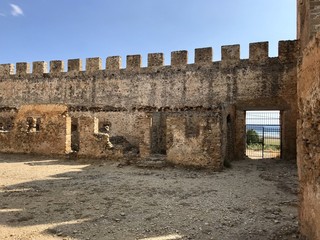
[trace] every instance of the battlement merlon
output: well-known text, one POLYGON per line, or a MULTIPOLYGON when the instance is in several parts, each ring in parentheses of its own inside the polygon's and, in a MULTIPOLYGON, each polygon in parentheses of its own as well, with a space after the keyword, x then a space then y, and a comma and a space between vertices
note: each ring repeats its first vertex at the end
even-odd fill
POLYGON ((86 61, 86 71, 89 72, 93 72, 97 71, 102 70, 102 59, 98 57, 94 58, 87 58, 86 61))
POLYGON ((59 60, 53 60, 55 61, 50 61, 50 73, 53 74, 60 74, 58 73, 64 72, 64 62, 59 60))
POLYGON ((31 71, 30 64, 25 62, 20 62, 22 63, 17 63, 16 66, 16 74, 19 76, 24 76, 31 73, 31 71))
MULTIPOLYGON (((13 64, 0 64, 0 77, 5 78, 15 75, 19 77, 30 75, 41 77, 48 72, 47 63, 43 61, 37 61, 32 63, 32 74, 30 70, 30 63, 20 62, 16 64, 16 74, 13 64)), ((299 55, 300 42, 297 39, 292 41, 280 41, 278 47, 278 58, 281 63, 294 63, 297 59, 299 55)), ((268 53, 269 51, 269 46, 268 42, 249 43, 249 62, 256 64, 265 64, 270 58, 268 53)), ((240 62, 240 45, 221 46, 221 57, 222 67, 229 67, 240 62)), ((213 49, 210 47, 195 49, 194 65, 202 66, 209 66, 213 61, 213 49)), ((171 66, 173 69, 178 68, 185 68, 188 64, 188 51, 183 50, 181 51, 175 51, 171 52, 171 66)), ((127 60, 126 71, 139 72, 142 67, 142 59, 141 55, 128 55, 127 60)), ((148 64, 147 68, 153 69, 157 69, 164 66, 164 53, 150 53, 148 56, 148 64)), ((94 58, 87 58, 85 69, 88 74, 92 74, 94 72, 104 70, 102 67, 102 59, 98 57, 94 58)), ((122 62, 120 56, 111 56, 106 59, 105 71, 109 72, 120 71, 122 62)), ((67 73, 75 73, 83 71, 81 59, 68 59, 67 73)), ((50 61, 50 74, 56 76, 64 72, 64 62, 59 60, 50 61)))
POLYGON ((148 55, 148 67, 152 68, 156 67, 160 67, 164 66, 164 54, 162 53, 151 53, 149 54, 148 55))
POLYGON ((267 42, 258 42, 256 43, 250 43, 249 46, 249 61, 258 63, 261 62, 265 62, 268 60, 269 56, 269 43, 267 42))
POLYGON ((174 67, 182 67, 187 65, 188 63, 188 51, 184 50, 180 50, 182 51, 175 51, 171 52, 171 66, 174 67))
POLYGON ((278 50, 279 51, 278 53, 279 61, 283 63, 290 62, 294 62, 298 59, 299 55, 300 47, 300 41, 296 40, 291 40, 293 41, 279 41, 278 50))
POLYGON ((128 55, 127 58, 126 66, 126 70, 131 71, 139 71, 141 69, 142 65, 142 59, 141 55, 128 55))
POLYGON ((0 67, 0 77, 7 77, 14 74, 14 65, 12 64, 1 64, 0 67))
POLYGON ((119 56, 111 56, 113 57, 108 57, 106 60, 106 70, 109 71, 119 71, 121 69, 122 61, 121 57, 119 56))
POLYGON ((37 62, 33 62, 32 74, 36 76, 41 76, 45 73, 47 73, 47 62, 41 61, 35 61, 37 62))
POLYGON ((213 59, 213 49, 210 47, 206 48, 201 48, 195 49, 195 64, 201 65, 204 64, 204 65, 212 63, 213 59))
POLYGON ((240 45, 236 44, 238 45, 232 45, 222 46, 221 49, 221 58, 222 62, 227 61, 240 61, 240 45))
POLYGON ((68 72, 77 72, 82 71, 82 60, 80 59, 71 59, 69 60, 68 61, 68 72))

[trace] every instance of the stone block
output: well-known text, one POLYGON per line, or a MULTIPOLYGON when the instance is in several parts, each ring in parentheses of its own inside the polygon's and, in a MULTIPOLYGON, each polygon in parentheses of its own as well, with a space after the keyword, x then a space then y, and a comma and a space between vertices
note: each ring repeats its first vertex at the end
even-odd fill
POLYGON ((149 54, 148 55, 148 67, 160 67, 164 65, 164 54, 162 53, 151 53, 149 54))
POLYGON ((208 64, 212 63, 213 57, 213 50, 210 46, 210 48, 201 48, 195 49, 195 64, 208 64))
POLYGON ((122 60, 120 56, 111 56, 113 57, 108 57, 106 60, 106 70, 109 71, 116 71, 120 70, 122 62, 122 60))
POLYGON ((126 69, 130 71, 139 71, 141 67, 142 63, 142 59, 141 55, 128 55, 127 58, 126 69))
POLYGON ((184 66, 188 64, 188 52, 184 50, 180 50, 182 51, 175 51, 171 53, 171 66, 175 67, 179 67, 184 66))

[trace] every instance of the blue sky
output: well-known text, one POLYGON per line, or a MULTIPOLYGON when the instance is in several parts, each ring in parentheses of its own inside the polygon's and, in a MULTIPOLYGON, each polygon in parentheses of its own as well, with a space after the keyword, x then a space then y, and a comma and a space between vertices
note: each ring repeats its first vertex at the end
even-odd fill
POLYGON ((269 125, 280 125, 280 111, 246 111, 246 124, 250 124, 269 125))
POLYGON ((296 39, 296 0, 290 0, 160 0, 43 0, 0 0, 0 28, 2 32, 0 40, 0 63, 8 63, 59 60, 64 60, 76 58, 101 57, 104 61, 107 56, 121 55, 124 63, 126 55, 141 54, 145 67, 148 53, 161 52, 165 54, 166 65, 170 63, 170 52, 177 50, 189 50, 189 62, 193 63, 193 53, 195 48, 214 47, 214 60, 220 60, 220 49, 222 45, 241 44, 241 58, 248 58, 248 46, 250 42, 269 41, 271 56, 276 56, 278 40, 296 39))

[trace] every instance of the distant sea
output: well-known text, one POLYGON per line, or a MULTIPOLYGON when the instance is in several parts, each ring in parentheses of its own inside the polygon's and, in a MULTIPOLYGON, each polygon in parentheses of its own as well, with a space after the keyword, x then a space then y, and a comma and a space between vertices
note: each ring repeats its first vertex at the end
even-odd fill
POLYGON ((247 124, 246 127, 246 131, 251 130, 251 129, 256 131, 261 138, 263 133, 264 131, 264 137, 269 137, 280 138, 280 125, 263 125, 251 124, 247 124))

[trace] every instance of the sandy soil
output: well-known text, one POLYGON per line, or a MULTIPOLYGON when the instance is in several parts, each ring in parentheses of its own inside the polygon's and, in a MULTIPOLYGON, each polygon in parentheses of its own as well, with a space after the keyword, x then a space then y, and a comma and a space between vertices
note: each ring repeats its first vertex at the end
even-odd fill
POLYGON ((18 155, 0 155, 0 239, 66 239, 100 239, 115 240, 146 239, 150 240, 193 239, 201 240, 212 239, 262 239, 297 239, 297 171, 295 165, 278 160, 265 160, 261 161, 249 160, 232 163, 232 168, 219 172, 173 168, 149 169, 132 166, 118 167, 117 163, 109 162, 89 164, 65 160, 18 155))

